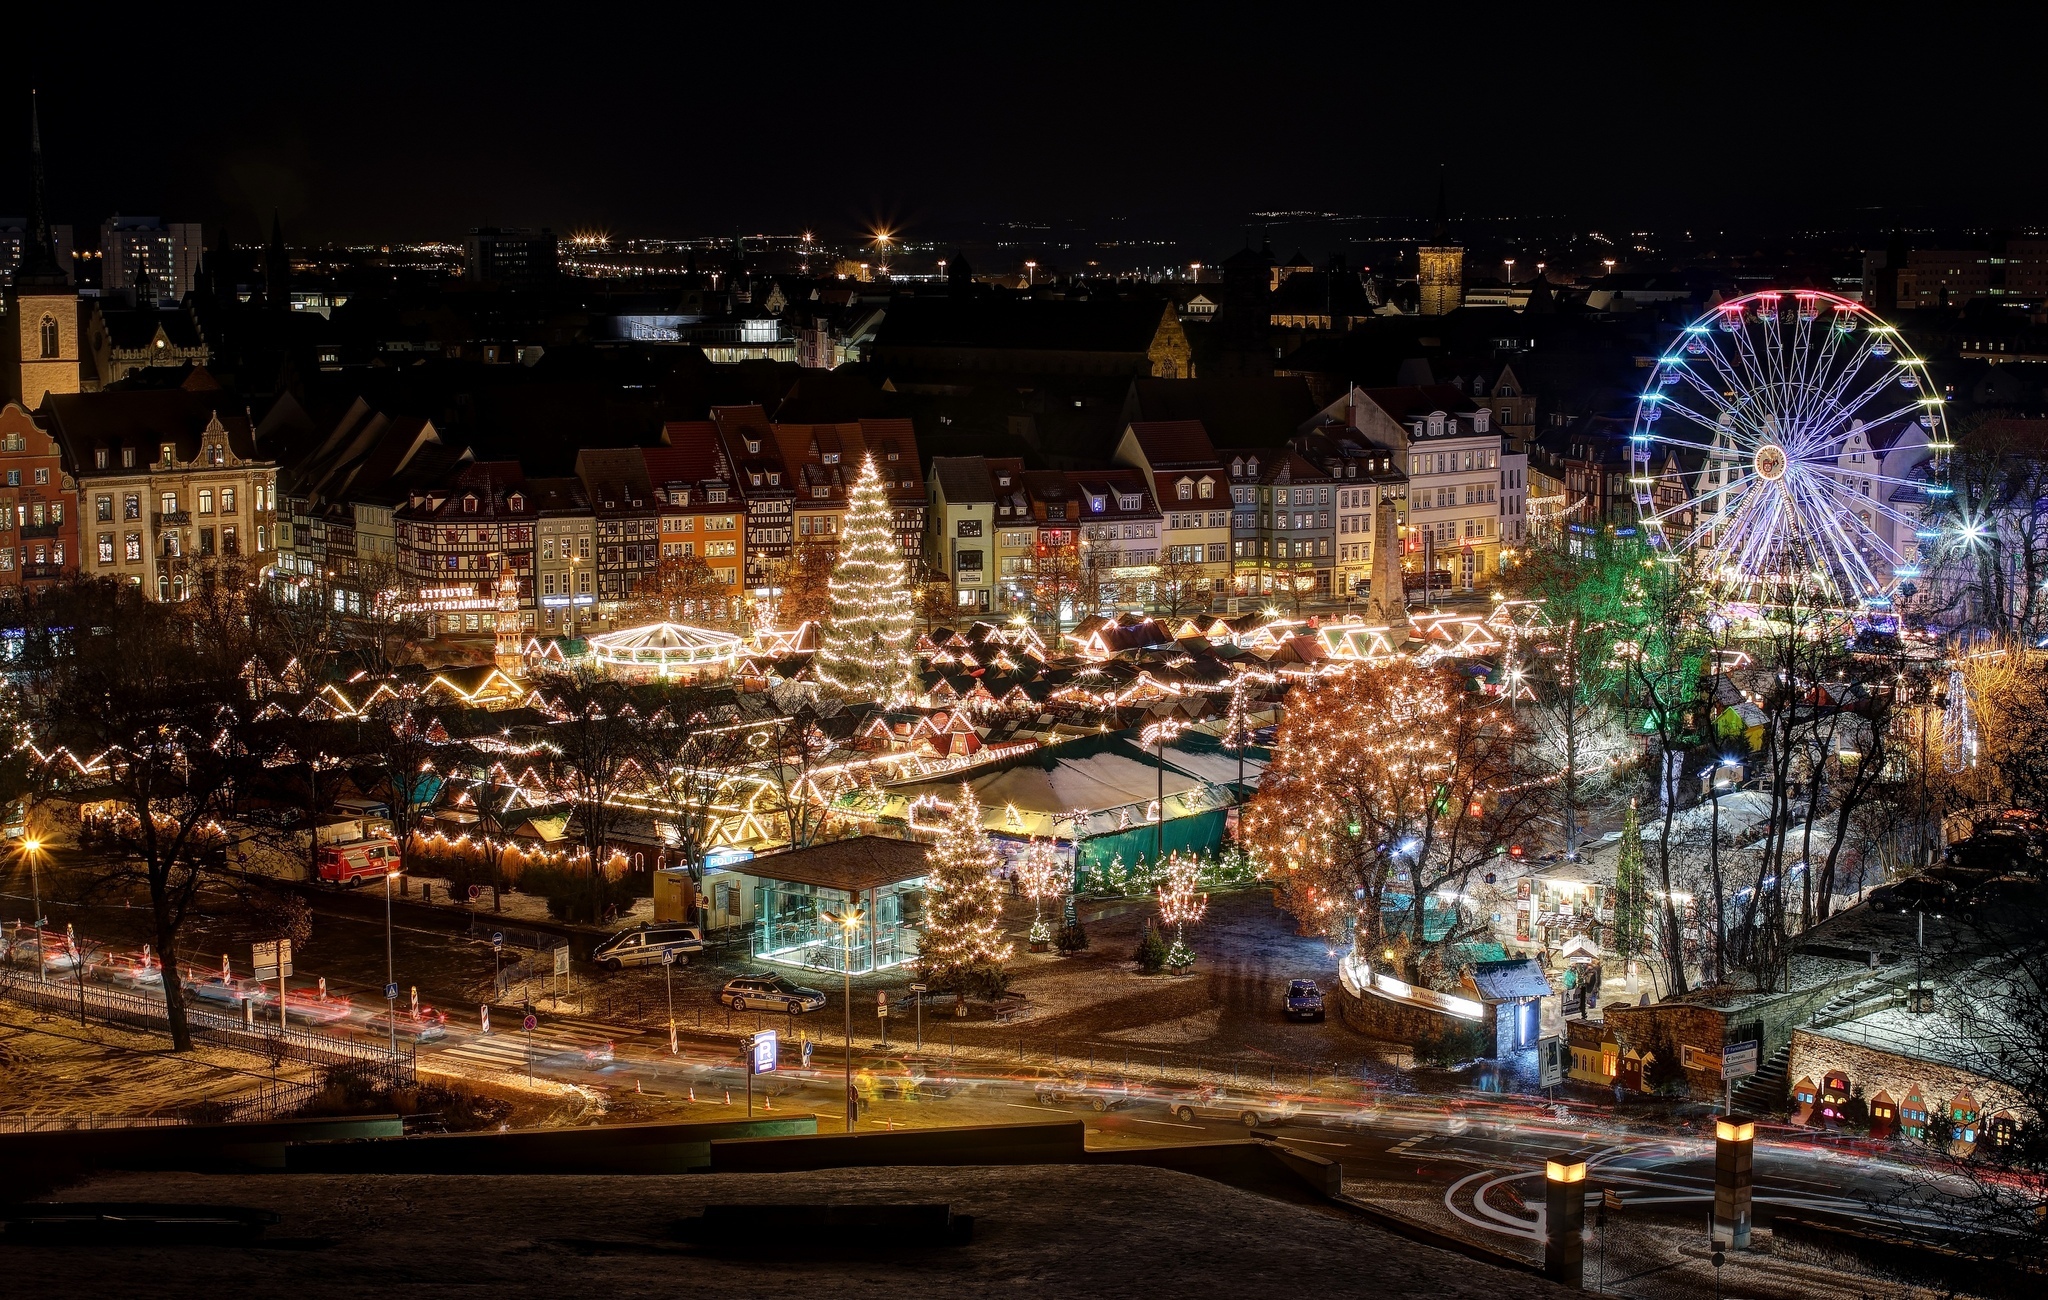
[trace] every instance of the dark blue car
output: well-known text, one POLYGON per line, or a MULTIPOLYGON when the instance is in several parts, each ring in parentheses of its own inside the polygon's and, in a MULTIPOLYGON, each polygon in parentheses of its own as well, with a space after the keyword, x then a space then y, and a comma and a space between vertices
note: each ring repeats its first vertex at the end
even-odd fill
POLYGON ((1298 979, 1290 982, 1285 1001, 1286 1013, 1289 1019, 1321 1021, 1326 1017, 1323 996, 1317 984, 1312 980, 1298 979))

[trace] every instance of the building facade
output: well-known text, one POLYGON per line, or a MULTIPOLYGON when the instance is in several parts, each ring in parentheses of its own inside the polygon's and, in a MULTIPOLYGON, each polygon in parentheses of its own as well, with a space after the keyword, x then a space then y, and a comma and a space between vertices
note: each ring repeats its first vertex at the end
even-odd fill
POLYGON ((1226 450, 1233 497, 1233 590, 1239 595, 1294 594, 1307 599, 1325 599, 1333 594, 1335 569, 1335 480, 1329 471, 1287 448, 1226 450))
POLYGON ((926 558, 935 569, 946 574, 953 588, 955 608, 965 613, 986 613, 996 608, 995 513, 996 503, 989 461, 981 456, 934 457, 928 477, 926 558))
POLYGON ((269 563, 277 520, 276 464, 258 455, 246 411, 235 409, 220 390, 194 392, 177 389, 51 396, 43 415, 76 480, 80 509, 79 538, 89 551, 79 561, 80 572, 132 580, 157 600, 176 601, 188 597, 201 570, 245 563, 254 571, 269 563))
POLYGON ((155 216, 124 216, 116 214, 102 223, 100 248, 101 284, 103 293, 125 292, 133 296, 135 306, 176 305, 199 286, 199 270, 204 235, 200 223, 166 222, 155 216))
POLYGON ((399 572, 404 582, 400 598, 414 611, 430 618, 436 632, 447 637, 494 633, 499 615, 498 581, 508 565, 518 583, 521 618, 530 623, 534 606, 533 583, 536 512, 518 462, 498 461, 467 464, 446 484, 414 490, 393 512, 399 572))
POLYGON ((1200 420, 1131 423, 1126 427, 1115 453, 1116 463, 1138 469, 1162 515, 1162 556, 1177 570, 1182 566, 1198 566, 1199 580, 1211 597, 1223 597, 1230 587, 1232 527, 1229 481, 1207 431, 1200 420))
POLYGON ((537 610, 534 629, 541 634, 582 635, 595 617, 596 595, 596 522, 579 479, 570 476, 528 480, 527 486, 535 517, 534 576, 537 610))
POLYGON ((642 594, 643 587, 650 587, 660 565, 660 508, 648 476, 644 454, 638 449, 585 449, 577 453, 576 470, 596 522, 596 581, 599 617, 610 621, 624 603, 642 594))
POLYGON ((0 521, 0 591, 38 590, 79 571, 78 499, 75 481, 64 468, 60 445, 20 406, 10 402, 0 407, 0 521))

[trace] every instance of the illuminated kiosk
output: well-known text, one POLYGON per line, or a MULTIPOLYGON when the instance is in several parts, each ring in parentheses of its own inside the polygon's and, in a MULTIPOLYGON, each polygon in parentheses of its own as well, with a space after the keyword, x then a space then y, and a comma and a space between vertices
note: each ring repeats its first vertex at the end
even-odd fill
POLYGON ((742 649, 741 639, 727 633, 662 622, 595 636, 590 640, 591 658, 604 672, 627 679, 698 681, 716 680, 728 676, 742 649))

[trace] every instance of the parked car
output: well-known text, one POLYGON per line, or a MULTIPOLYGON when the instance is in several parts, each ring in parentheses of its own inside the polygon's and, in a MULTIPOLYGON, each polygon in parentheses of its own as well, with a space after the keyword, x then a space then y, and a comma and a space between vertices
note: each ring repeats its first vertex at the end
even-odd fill
POLYGON ((1236 1120, 1248 1128, 1275 1123, 1300 1113, 1300 1103, 1289 1099, 1266 1096, 1239 1089, 1210 1086, 1178 1096, 1170 1101, 1170 1112, 1183 1123, 1191 1123, 1198 1119, 1221 1119, 1236 1120))
POLYGON ((704 945, 702 930, 695 926, 667 923, 643 923, 609 937, 594 948, 591 959, 597 964, 614 972, 630 967, 660 965, 665 951, 673 947, 680 956, 703 951, 704 945))
POLYGON ((2025 875, 2000 875, 1986 878, 1961 888, 1958 905, 1960 912, 1974 920, 1996 916, 2002 912, 2015 912, 2022 915, 2039 912, 2048 901, 2048 884, 2034 877, 2025 875))
POLYGON ((216 973, 205 977, 187 977, 184 983, 185 992, 194 999, 238 1007, 247 1002, 261 1002, 268 999, 270 992, 262 983, 248 978, 225 976, 216 973))
POLYGON ((369 1019, 366 1027, 375 1035, 390 1036, 394 1031, 400 1041, 422 1043, 445 1039, 447 1015, 429 1006, 423 1005, 417 1014, 407 1009, 378 1012, 369 1019))
POLYGON ((1323 996, 1318 986, 1313 980, 1297 979, 1290 981, 1285 999, 1285 1012, 1289 1019, 1319 1022, 1325 1020, 1325 1008, 1323 996))
POLYGON ((797 1014, 822 1008, 825 1004, 825 996, 817 990, 797 985, 780 975, 769 971, 752 975, 737 977, 727 982, 720 994, 720 1001, 734 1010, 767 1010, 797 1014))
POLYGON ((1880 913, 1899 912, 1923 912, 1939 915, 1951 908, 1961 889, 1956 881, 1927 874, 1923 874, 1872 889, 1867 901, 1873 910, 1880 913))

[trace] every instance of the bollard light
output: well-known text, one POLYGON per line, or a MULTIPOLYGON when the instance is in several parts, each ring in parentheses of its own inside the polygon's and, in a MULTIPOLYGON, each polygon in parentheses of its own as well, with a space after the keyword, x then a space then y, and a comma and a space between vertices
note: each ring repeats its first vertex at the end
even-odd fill
POLYGON ((1584 1161, 1568 1163, 1552 1160, 1545 1163, 1544 1276, 1566 1287, 1581 1288, 1583 1280, 1584 1188, 1588 1168, 1584 1161))
POLYGON ((1716 1119, 1715 1183, 1714 1190, 1714 1227, 1717 1236, 1724 1237, 1733 1249, 1746 1250, 1750 1246, 1755 1123, 1745 1117, 1725 1115, 1716 1119))

